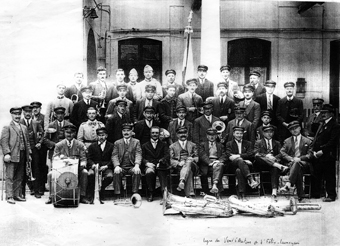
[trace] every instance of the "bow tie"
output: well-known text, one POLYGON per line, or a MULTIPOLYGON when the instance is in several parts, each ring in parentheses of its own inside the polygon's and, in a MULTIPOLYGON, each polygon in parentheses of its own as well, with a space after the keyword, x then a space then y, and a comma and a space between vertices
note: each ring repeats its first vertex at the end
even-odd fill
POLYGON ((57 96, 58 99, 63 99, 65 97, 63 96, 57 96))
POLYGON ((94 120, 93 122, 89 122, 88 125, 89 125, 92 126, 90 125, 95 126, 97 124, 94 120))

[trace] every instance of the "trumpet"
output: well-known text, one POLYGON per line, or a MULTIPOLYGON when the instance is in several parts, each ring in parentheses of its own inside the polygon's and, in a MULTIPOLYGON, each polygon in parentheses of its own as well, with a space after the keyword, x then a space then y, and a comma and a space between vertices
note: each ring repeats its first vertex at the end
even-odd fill
POLYGON ((135 208, 139 208, 142 204, 142 200, 141 196, 137 193, 136 193, 132 195, 130 199, 122 199, 114 201, 114 205, 131 206, 133 206, 135 208))
POLYGON ((76 94, 74 94, 71 96, 71 100, 74 104, 78 102, 79 98, 80 97, 76 94))

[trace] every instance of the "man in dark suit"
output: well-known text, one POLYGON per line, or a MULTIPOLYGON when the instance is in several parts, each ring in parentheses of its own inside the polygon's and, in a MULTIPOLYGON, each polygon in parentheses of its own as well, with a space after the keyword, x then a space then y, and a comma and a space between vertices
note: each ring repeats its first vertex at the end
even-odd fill
POLYGON ((312 177, 312 197, 320 197, 320 191, 321 181, 323 177, 326 183, 325 188, 326 188, 327 196, 322 200, 325 202, 330 202, 335 201, 337 195, 336 192, 336 160, 337 146, 340 133, 340 127, 338 123, 336 123, 335 116, 335 108, 330 104, 325 104, 322 108, 321 112, 323 120, 321 122, 315 136, 313 147, 313 157, 314 155, 313 168, 314 174, 312 177))
POLYGON ((271 177, 272 195, 272 199, 277 202, 277 193, 278 185, 279 181, 280 171, 284 171, 289 168, 279 163, 281 156, 280 152, 281 148, 281 145, 279 141, 273 139, 275 127, 269 124, 269 125, 263 127, 263 133, 264 137, 261 139, 256 141, 254 149, 255 156, 255 160, 254 165, 255 169, 259 171, 269 171, 271 177))
POLYGON ((239 105, 241 107, 245 107, 245 111, 244 116, 248 121, 252 123, 254 132, 259 124, 261 112, 260 105, 256 102, 253 99, 254 88, 251 84, 246 84, 243 89, 243 93, 245 98, 245 100, 240 102, 239 105))
POLYGON ((288 126, 289 122, 296 121, 297 121, 301 124, 303 120, 303 104, 302 100, 297 98, 293 96, 295 84, 292 82, 287 82, 283 85, 286 91, 287 96, 279 100, 277 108, 276 115, 278 122, 278 126, 277 124, 279 137, 281 143, 290 136, 290 131, 289 133, 288 126))
POLYGON ((199 166, 201 173, 201 177, 202 191, 208 195, 209 190, 208 181, 208 175, 212 173, 212 177, 213 183, 212 188, 210 191, 211 193, 219 195, 223 190, 222 180, 223 170, 224 163, 226 162, 226 157, 224 151, 224 147, 221 143, 216 141, 217 137, 217 130, 212 128, 208 128, 206 132, 207 136, 207 141, 201 142, 200 141, 199 162, 199 166))
POLYGON ((187 140, 188 132, 186 127, 180 127, 177 129, 178 141, 170 145, 169 149, 170 151, 170 160, 171 166, 180 176, 178 185, 177 190, 181 191, 184 190, 185 196, 190 198, 193 191, 193 176, 197 173, 198 169, 197 163, 198 161, 198 149, 195 143, 187 140))
POLYGON ((249 75, 249 80, 250 84, 254 87, 254 91, 253 98, 255 101, 255 98, 262 94, 266 92, 266 90, 260 82, 260 78, 261 76, 260 72, 256 71, 252 71, 249 75))
POLYGON ((289 167, 290 167, 289 180, 280 190, 285 191, 290 191, 291 185, 295 185, 299 201, 302 201, 305 196, 303 188, 303 174, 311 171, 310 169, 311 167, 309 162, 312 156, 312 151, 311 140, 301 135, 301 127, 299 121, 293 121, 288 124, 288 128, 292 136, 286 139, 281 150, 282 160, 287 162, 289 167))
POLYGON ((117 85, 116 89, 117 87, 118 96, 111 100, 109 102, 105 116, 106 119, 111 118, 113 115, 116 110, 117 112, 116 103, 118 100, 122 100, 126 101, 127 104, 126 109, 126 114, 128 114, 130 119, 133 115, 133 102, 126 97, 127 90, 127 86, 124 81, 124 84, 117 85))
POLYGON ((35 101, 30 104, 32 107, 32 119, 39 123, 42 127, 43 129, 44 127, 44 114, 41 113, 41 109, 42 103, 35 101))
POLYGON ((83 83, 84 77, 83 73, 78 72, 74 74, 74 80, 75 80, 74 84, 66 88, 65 93, 65 97, 66 97, 72 100, 74 104, 82 100, 83 98, 81 91, 82 87, 84 86, 83 83))
POLYGON ((217 117, 227 125, 229 121, 235 118, 235 115, 234 110, 235 104, 233 100, 226 96, 226 94, 228 90, 228 86, 226 82, 219 82, 217 85, 217 96, 209 99, 213 105, 214 110, 213 111, 213 115, 217 117))
POLYGON ((160 104, 158 100, 154 99, 154 96, 156 92, 156 87, 153 85, 146 85, 145 88, 145 98, 138 100, 137 101, 134 111, 133 118, 133 122, 136 123, 136 122, 141 120, 144 119, 144 108, 147 106, 152 107, 155 109, 155 113, 158 114, 159 112, 159 104, 160 104))
POLYGON ((255 101, 260 104, 261 112, 264 111, 271 111, 272 113, 272 124, 276 126, 277 125, 276 112, 278 104, 278 102, 280 99, 281 98, 276 95, 272 93, 274 92, 276 86, 276 82, 271 80, 267 80, 264 85, 266 90, 266 93, 264 93, 256 97, 255 101))
POLYGON ((176 87, 173 85, 168 85, 167 88, 166 92, 167 91, 166 95, 161 101, 159 107, 159 116, 161 123, 161 127, 165 129, 168 129, 169 124, 176 116, 176 108, 177 100, 176 91, 176 87))
POLYGON ((270 111, 262 111, 261 114, 261 120, 262 124, 256 130, 256 140, 259 140, 264 138, 263 129, 267 126, 271 125, 273 128, 274 132, 273 139, 278 140, 277 127, 271 124, 272 116, 272 112, 270 111))
POLYGON ((313 108, 313 113, 310 114, 306 122, 306 127, 304 130, 304 135, 308 137, 314 137, 317 131, 320 124, 320 123, 323 119, 321 112, 322 107, 324 102, 324 100, 320 98, 314 98, 313 100, 312 98, 313 108))
POLYGON ((207 135, 206 133, 208 128, 211 128, 213 123, 220 120, 216 117, 212 115, 213 109, 213 104, 209 102, 205 102, 203 106, 203 115, 198 118, 194 120, 193 135, 193 142, 199 147, 201 142, 203 142, 207 141, 207 135))
POLYGON ((98 176, 102 178, 101 182, 100 180, 101 185, 99 193, 99 200, 101 204, 103 204, 105 188, 112 183, 113 179, 113 164, 111 159, 113 150, 113 144, 107 141, 108 134, 106 128, 102 127, 97 129, 96 132, 98 141, 91 144, 87 150, 87 159, 88 181, 88 190, 87 194, 92 205, 94 201, 95 177, 94 172, 95 165, 99 164, 98 165, 100 175, 98 176))
POLYGON ((146 182, 148 190, 148 196, 147 201, 152 203, 153 199, 156 182, 156 175, 158 176, 161 187, 162 195, 167 183, 166 184, 167 176, 167 171, 170 167, 169 158, 169 149, 167 145, 159 139, 160 133, 160 128, 156 126, 152 126, 150 132, 151 137, 149 141, 142 145, 142 158, 143 156, 142 162, 145 174, 146 182))
POLYGON ((32 161, 31 162, 31 173, 34 179, 35 180, 30 180, 31 176, 24 175, 22 183, 22 197, 25 197, 26 187, 27 183, 31 191, 31 195, 33 195, 37 198, 41 198, 40 192, 41 184, 41 174, 42 170, 40 168, 40 157, 39 152, 41 148, 43 140, 43 129, 41 124, 32 119, 32 105, 26 105, 22 107, 23 113, 24 118, 20 120, 20 123, 26 126, 28 133, 29 138, 27 139, 30 143, 32 161))
POLYGON ((80 125, 88 120, 87 113, 88 109, 91 107, 96 109, 98 104, 98 103, 91 99, 92 95, 92 88, 89 86, 84 86, 81 90, 83 97, 83 99, 75 104, 70 118, 71 121, 77 128, 78 129, 80 125))
POLYGON ((135 131, 134 129, 135 134, 135 138, 137 138, 140 142, 141 146, 142 145, 150 140, 150 133, 151 127, 160 125, 158 121, 156 120, 155 119, 155 109, 154 107, 146 106, 144 109, 144 114, 143 112, 144 118, 145 119, 138 121, 135 125, 135 131))
POLYGON ((140 185, 141 173, 140 167, 142 160, 142 151, 140 143, 138 139, 132 138, 132 134, 133 128, 132 124, 126 124, 128 123, 122 125, 122 130, 123 138, 118 140, 114 144, 112 155, 112 160, 114 167, 114 176, 113 180, 114 186, 114 191, 118 199, 121 193, 122 179, 124 175, 128 174, 132 175, 132 193, 138 193, 139 183, 140 185))
POLYGON ((224 65, 220 67, 221 76, 223 80, 223 82, 226 82, 228 86, 228 89, 226 94, 229 98, 233 99, 234 94, 236 91, 240 91, 240 89, 237 82, 231 80, 230 77, 231 67, 228 65, 224 65))
POLYGON ((168 132, 169 130, 171 141, 171 143, 178 141, 177 133, 177 129, 180 127, 184 126, 187 128, 188 134, 187 140, 191 141, 192 139, 193 124, 187 120, 186 121, 187 108, 184 106, 178 106, 176 109, 176 113, 178 118, 169 123, 168 132))
POLYGON ((126 87, 126 91, 124 97, 126 97, 129 101, 133 102, 134 100, 134 95, 132 87, 127 82, 126 84, 124 80, 125 76, 125 73, 123 69, 120 68, 116 70, 116 80, 111 87, 110 93, 112 94, 112 98, 116 98, 121 96, 120 95, 118 88, 123 85, 127 86, 126 87))
POLYGON ((208 67, 204 65, 199 65, 197 69, 198 78, 197 81, 198 81, 197 86, 196 93, 201 96, 203 101, 207 100, 206 99, 206 98, 214 96, 214 83, 206 79, 207 71, 208 71, 208 67))
POLYGON ((175 82, 176 78, 176 71, 172 69, 169 69, 168 71, 167 69, 165 73, 167 81, 166 83, 163 83, 163 93, 164 99, 167 94, 168 94, 167 89, 168 91, 168 86, 171 85, 175 87, 175 96, 177 99, 178 95, 179 95, 185 92, 184 87, 181 85, 175 82))
POLYGON ((1 145, 2 151, 4 158, 4 163, 6 167, 6 174, 5 178, 6 186, 6 196, 7 202, 11 204, 15 204, 14 200, 19 201, 27 201, 20 196, 21 190, 21 184, 26 171, 25 169, 27 160, 31 161, 30 155, 31 151, 28 133, 26 126, 21 124, 20 120, 22 112, 22 108, 18 107, 14 107, 10 109, 10 111, 12 120, 8 126, 4 126, 2 130, 1 137, 1 145))
POLYGON ((198 84, 198 83, 197 79, 190 79, 186 81, 188 91, 178 96, 177 102, 177 106, 185 106, 187 109, 187 114, 186 119, 191 122, 193 122, 196 118, 200 116, 200 111, 199 113, 200 108, 203 103, 203 101, 202 97, 195 92, 197 88, 198 84))
POLYGON ((233 129, 233 140, 226 143, 226 155, 228 160, 224 169, 229 173, 235 173, 238 181, 238 185, 237 189, 239 198, 244 201, 246 200, 244 195, 246 190, 246 182, 251 188, 255 188, 260 184, 255 180, 250 173, 249 164, 251 167, 254 156, 254 153, 252 143, 248 141, 243 139, 244 127, 234 126, 233 129))

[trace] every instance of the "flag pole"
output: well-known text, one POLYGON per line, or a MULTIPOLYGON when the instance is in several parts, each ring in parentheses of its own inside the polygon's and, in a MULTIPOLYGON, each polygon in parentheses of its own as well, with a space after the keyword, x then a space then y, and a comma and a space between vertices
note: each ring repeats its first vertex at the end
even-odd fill
POLYGON ((184 64, 182 74, 182 85, 185 86, 185 79, 187 67, 188 59, 189 55, 189 51, 191 39, 191 34, 193 31, 191 24, 193 11, 191 9, 189 15, 187 19, 188 19, 188 24, 185 28, 185 32, 187 35, 186 49, 185 50, 186 52, 184 58, 184 64))

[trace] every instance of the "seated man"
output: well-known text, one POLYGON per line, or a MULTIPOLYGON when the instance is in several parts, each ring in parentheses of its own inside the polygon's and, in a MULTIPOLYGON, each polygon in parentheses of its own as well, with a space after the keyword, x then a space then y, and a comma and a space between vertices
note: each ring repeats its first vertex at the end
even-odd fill
POLYGON ((277 191, 279 179, 280 171, 284 171, 288 169, 286 166, 279 164, 281 153, 280 155, 281 145, 279 141, 273 139, 274 131, 275 127, 271 125, 263 126, 263 134, 264 138, 256 141, 254 149, 255 157, 255 161, 254 165, 257 170, 262 171, 270 171, 272 191, 272 197, 274 201, 277 201, 277 191))
MULTIPOLYGON (((75 139, 76 131, 76 126, 70 125, 64 126, 65 139, 56 144, 54 149, 53 160, 59 159, 72 158, 79 158, 79 166, 78 170, 80 191, 80 203, 88 204, 89 203, 86 199, 86 193, 88 178, 88 173, 86 169, 86 163, 87 163, 85 151, 85 145, 81 142, 75 139)), ((50 195, 48 200, 45 204, 51 204, 52 202, 51 198, 52 192, 51 193, 52 172, 56 172, 56 170, 52 170, 48 175, 48 181, 50 189, 50 195)), ((52 165, 53 167, 53 162, 52 165)))
POLYGON ((221 143, 216 141, 217 135, 217 130, 212 128, 208 128, 206 132, 207 136, 207 141, 200 143, 199 160, 199 165, 201 173, 201 177, 202 191, 208 195, 208 174, 212 173, 213 184, 212 188, 209 192, 219 195, 223 188, 222 184, 223 166, 226 160, 226 157, 224 153, 224 147, 221 143))
POLYGON ((153 193, 155 189, 156 181, 156 175, 158 176, 161 187, 162 195, 166 185, 167 175, 167 171, 169 167, 169 149, 167 145, 159 139, 160 133, 160 128, 156 126, 152 126, 150 132, 151 138, 149 141, 142 145, 142 155, 143 159, 142 162, 145 169, 145 176, 149 195, 147 199, 148 202, 152 202, 154 194, 153 193))
POLYGON ((168 130, 170 134, 171 142, 173 143, 177 141, 178 141, 177 135, 176 132, 179 127, 185 126, 188 130, 188 136, 187 140, 191 141, 192 139, 192 135, 193 123, 192 123, 187 120, 186 121, 187 109, 185 106, 178 106, 176 109, 176 111, 177 119, 175 119, 171 122, 169 124, 168 130))
POLYGON ((123 138, 118 140, 114 144, 112 155, 112 160, 114 167, 114 179, 113 177, 114 185, 114 192, 119 200, 121 192, 122 181, 122 177, 127 174, 132 175, 132 193, 138 193, 139 186, 141 177, 141 172, 140 167, 142 159, 142 152, 140 143, 138 139, 132 138, 133 130, 132 124, 126 123, 122 125, 122 130, 123 138))
POLYGON ((101 127, 96 130, 98 141, 90 145, 88 149, 87 158, 88 180, 88 195, 90 199, 91 204, 93 204, 94 196, 95 182, 94 169, 96 164, 99 164, 99 169, 98 171, 101 175, 98 177, 102 177, 101 185, 99 193, 99 199, 101 204, 103 204, 104 193, 105 189, 113 180, 113 165, 111 160, 113 149, 113 144, 107 141, 108 136, 107 131, 105 127, 101 127))
POLYGON ((292 136, 286 139, 281 150, 282 159, 288 162, 288 166, 290 167, 289 182, 286 183, 285 186, 280 189, 280 191, 289 191, 292 184, 296 186, 299 201, 302 201, 305 196, 303 188, 303 174, 310 171, 310 164, 308 161, 312 158, 312 153, 311 140, 301 135, 301 127, 299 121, 293 121, 288 124, 288 128, 292 135, 292 136))
POLYGON ((198 159, 198 150, 196 145, 192 142, 187 140, 188 135, 188 131, 186 127, 179 127, 177 130, 178 141, 169 146, 170 152, 170 159, 171 167, 177 171, 180 175, 178 189, 180 191, 184 189, 186 197, 191 197, 191 191, 193 187, 193 176, 197 173, 198 169, 197 165, 198 159))
POLYGON ((251 142, 243 139, 244 129, 243 127, 235 126, 233 129, 233 135, 234 139, 226 143, 226 153, 228 160, 225 170, 232 173, 235 173, 238 181, 238 190, 239 198, 244 201, 246 200, 244 196, 246 188, 246 182, 248 181, 249 186, 253 189, 257 187, 259 183, 253 179, 252 175, 250 174, 250 170, 248 165, 252 165, 252 162, 254 154, 251 142))

